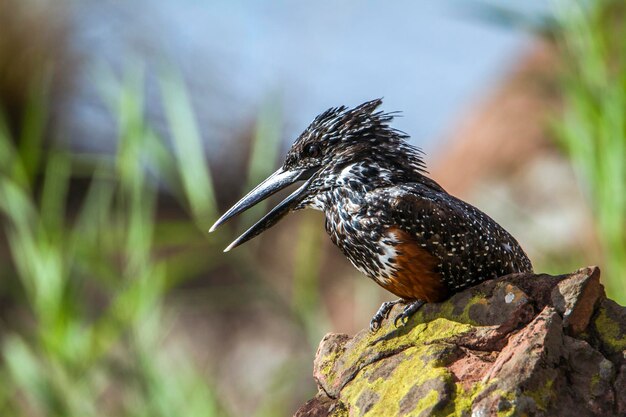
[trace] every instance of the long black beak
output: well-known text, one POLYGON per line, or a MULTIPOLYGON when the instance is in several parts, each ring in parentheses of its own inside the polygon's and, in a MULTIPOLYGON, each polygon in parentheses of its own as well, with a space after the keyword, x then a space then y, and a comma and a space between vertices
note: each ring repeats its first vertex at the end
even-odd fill
MULTIPOLYGON (((298 181, 309 180, 318 169, 285 170, 280 168, 246 195, 233 206, 213 224, 209 231, 212 232, 219 226, 238 214, 246 210, 275 193, 298 181)), ((274 225, 301 201, 305 198, 310 180, 306 182, 262 218, 228 246, 223 252, 226 252, 258 235, 274 225)))

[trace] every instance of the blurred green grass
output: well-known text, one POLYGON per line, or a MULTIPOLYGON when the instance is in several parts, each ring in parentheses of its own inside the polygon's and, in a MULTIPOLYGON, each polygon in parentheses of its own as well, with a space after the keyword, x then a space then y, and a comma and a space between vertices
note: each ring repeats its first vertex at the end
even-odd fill
POLYGON ((626 24, 626 4, 622 1, 598 0, 591 2, 559 2, 557 9, 556 41, 564 63, 561 88, 564 105, 563 116, 553 124, 557 140, 571 160, 594 215, 596 230, 603 252, 603 281, 607 288, 608 295, 626 306, 626 24))
POLYGON ((3 323, 1 344, 0 415, 90 416, 225 416, 226 412, 217 398, 210 378, 198 369, 178 347, 165 345, 163 303, 168 284, 168 258, 155 256, 157 177, 148 177, 150 164, 174 166, 175 181, 181 182, 185 202, 200 227, 216 214, 214 196, 198 138, 182 126, 194 125, 184 98, 174 90, 166 90, 178 110, 168 112, 174 138, 185 136, 184 143, 174 139, 175 150, 196 155, 195 161, 181 160, 159 161, 155 156, 169 155, 150 127, 145 124, 142 70, 129 71, 117 95, 108 97, 107 102, 118 123, 119 141, 115 157, 74 155, 62 150, 41 146, 46 116, 42 96, 32 98, 26 113, 23 139, 17 148, 5 124, 0 125, 0 207, 2 222, 14 269, 3 280, 19 280, 19 294, 14 294, 22 308, 15 323, 3 323), (69 210, 66 206, 71 178, 90 169, 88 191, 77 210, 69 210), (190 179, 203 186, 200 193, 189 185, 190 179))
MULTIPOLYGON (((2 323, 0 330, 0 415, 90 416, 167 416, 180 415, 225 416, 230 414, 216 393, 217 383, 207 369, 199 369, 184 346, 167 342, 169 316, 165 314, 166 298, 179 285, 225 266, 244 281, 227 290, 203 292, 205 302, 218 310, 245 309, 246 298, 262 299, 293 321, 310 343, 307 357, 311 357, 323 332, 319 284, 320 238, 324 232, 306 219, 301 228, 294 265, 292 298, 276 293, 267 283, 271 281, 255 259, 255 244, 227 256, 220 254, 237 229, 229 227, 208 237, 207 229, 218 216, 217 203, 210 171, 187 90, 175 71, 167 68, 160 71, 159 84, 170 142, 145 122, 145 69, 139 64, 130 66, 121 79, 109 70, 96 71, 102 98, 117 124, 118 144, 115 155, 75 153, 43 145, 47 118, 45 86, 39 86, 27 106, 20 140, 14 139, 5 124, 0 124, 0 208, 2 232, 6 237, 13 267, 1 269, 2 281, 19 282, 8 296, 16 302, 20 316, 12 323, 2 323), (188 215, 175 218, 158 216, 158 198, 166 189, 188 215), (77 179, 89 184, 78 203, 68 207, 68 201, 76 201, 69 191, 77 179), (239 292, 241 284, 255 293, 239 292)), ((259 182, 275 168, 279 151, 277 107, 261 115, 253 140, 248 183, 259 182)), ((299 363, 288 360, 278 368, 274 377, 267 382, 275 394, 259 405, 256 416, 288 415, 292 411, 294 394, 303 390, 289 382, 306 372, 299 363)))

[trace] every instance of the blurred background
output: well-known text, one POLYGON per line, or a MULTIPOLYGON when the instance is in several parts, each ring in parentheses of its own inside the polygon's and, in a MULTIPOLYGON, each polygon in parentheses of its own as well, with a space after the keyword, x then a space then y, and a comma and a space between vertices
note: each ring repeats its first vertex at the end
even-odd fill
POLYGON ((393 124, 411 135, 413 144, 424 148, 432 177, 452 193, 480 207, 519 238, 538 271, 559 274, 592 264, 600 264, 609 296, 626 305, 626 1, 529 1, 506 7, 495 1, 347 1, 286 2, 220 1, 0 0, 0 415, 11 416, 288 416, 316 392, 311 367, 317 343, 326 332, 353 333, 365 327, 381 302, 393 298, 357 272, 325 236, 320 212, 297 212, 255 240, 225 255, 221 250, 277 200, 261 205, 211 235, 206 232, 218 215, 255 184, 275 170, 289 145, 316 115, 330 106, 353 105, 384 95, 384 110, 404 112, 393 124))

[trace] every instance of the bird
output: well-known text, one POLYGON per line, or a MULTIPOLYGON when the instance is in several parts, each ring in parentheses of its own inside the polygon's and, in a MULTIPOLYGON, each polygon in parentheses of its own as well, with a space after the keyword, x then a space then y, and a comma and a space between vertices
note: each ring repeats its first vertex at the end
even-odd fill
POLYGON ((378 98, 351 108, 344 106, 330 108, 317 116, 295 141, 289 150, 281 167, 247 194, 220 217, 211 228, 211 232, 223 223, 280 190, 298 182, 299 187, 228 246, 226 252, 253 238, 274 225, 290 212, 310 208, 323 211, 325 218, 325 228, 332 241, 359 271, 399 298, 383 303, 370 321, 369 330, 375 333, 388 317, 393 306, 400 303, 405 306, 394 320, 396 327, 404 326, 415 312, 426 303, 442 302, 454 294, 487 280, 513 273, 533 272, 532 263, 516 239, 494 220, 477 208, 448 193, 434 180, 428 177, 423 150, 408 143, 408 134, 392 127, 391 123, 398 112, 382 112, 382 99, 378 98))

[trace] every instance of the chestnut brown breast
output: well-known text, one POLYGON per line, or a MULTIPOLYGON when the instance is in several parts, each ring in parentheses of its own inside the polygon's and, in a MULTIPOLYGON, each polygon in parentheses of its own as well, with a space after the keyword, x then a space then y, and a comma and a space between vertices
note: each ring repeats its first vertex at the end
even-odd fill
POLYGON ((422 248, 411 235, 396 227, 389 227, 388 233, 394 235, 398 242, 395 247, 396 251, 396 260, 395 271, 382 285, 385 289, 406 300, 420 299, 429 302, 436 302, 444 300, 447 296, 448 292, 443 282, 440 274, 436 272, 437 258, 422 248))

